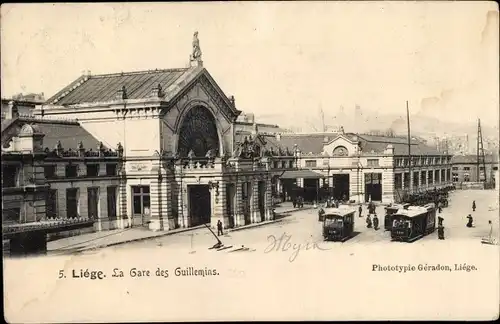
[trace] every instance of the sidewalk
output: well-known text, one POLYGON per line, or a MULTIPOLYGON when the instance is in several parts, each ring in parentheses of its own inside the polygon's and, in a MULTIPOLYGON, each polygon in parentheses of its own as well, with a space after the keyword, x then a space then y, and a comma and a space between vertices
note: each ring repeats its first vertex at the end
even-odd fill
MULTIPOLYGON (((205 228, 205 224, 204 225, 188 228, 183 228, 167 231, 159 231, 157 232, 151 231, 146 228, 137 227, 124 229, 120 229, 84 234, 47 242, 47 249, 48 253, 67 252, 76 252, 86 250, 107 247, 132 242, 136 242, 185 232, 189 231, 193 231, 205 228)), ((300 209, 294 208, 291 202, 286 202, 275 208, 276 216, 281 215, 280 219, 273 220, 241 226, 233 229, 228 229, 228 232, 237 231, 262 226, 281 221, 286 215, 295 211, 310 209, 314 207, 307 205, 300 209)))

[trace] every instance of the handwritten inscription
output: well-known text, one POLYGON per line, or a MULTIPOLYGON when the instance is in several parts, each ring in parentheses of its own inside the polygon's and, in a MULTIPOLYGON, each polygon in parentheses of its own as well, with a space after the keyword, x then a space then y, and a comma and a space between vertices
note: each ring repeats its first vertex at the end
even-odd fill
POLYGON ((291 252, 291 256, 289 257, 289 261, 292 262, 296 259, 300 251, 305 250, 317 250, 326 251, 330 249, 325 247, 320 246, 320 243, 312 240, 300 243, 296 243, 292 242, 292 236, 285 233, 284 233, 279 237, 272 235, 268 235, 267 239, 269 243, 268 247, 264 251, 264 253, 279 252, 291 252))

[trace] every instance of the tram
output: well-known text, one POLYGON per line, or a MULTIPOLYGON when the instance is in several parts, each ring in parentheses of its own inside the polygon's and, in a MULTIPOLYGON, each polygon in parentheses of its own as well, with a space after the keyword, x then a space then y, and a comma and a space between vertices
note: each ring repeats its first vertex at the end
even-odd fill
POLYGON ((405 209, 406 211, 410 205, 409 203, 406 203, 402 204, 392 204, 386 207, 385 206, 384 229, 390 231, 392 226, 392 218, 391 216, 401 209, 405 209))
POLYGON ((392 241, 412 242, 435 231, 436 225, 436 209, 435 204, 431 203, 424 206, 409 206, 408 209, 401 209, 392 215, 392 220, 391 237, 392 241))
POLYGON ((328 208, 324 210, 323 219, 323 225, 322 229, 323 233, 323 237, 325 241, 345 241, 353 236, 354 230, 354 223, 356 210, 348 207, 349 206, 339 206, 339 208, 328 208))

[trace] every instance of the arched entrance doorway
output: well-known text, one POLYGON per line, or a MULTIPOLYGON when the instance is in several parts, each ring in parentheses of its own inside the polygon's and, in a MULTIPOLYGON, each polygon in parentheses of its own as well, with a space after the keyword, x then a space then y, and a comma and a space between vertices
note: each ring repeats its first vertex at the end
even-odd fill
POLYGON ((186 157, 191 150, 196 157, 204 157, 210 149, 217 155, 215 156, 219 156, 220 143, 215 119, 212 113, 206 108, 202 106, 197 106, 190 109, 184 117, 180 129, 179 134, 178 147, 177 151, 180 157, 186 157))
MULTIPOLYGON (((201 158, 206 156, 210 150, 213 156, 220 156, 220 144, 216 121, 210 110, 202 106, 195 106, 187 112, 182 121, 178 134, 178 139, 177 152, 179 157, 187 157, 191 151, 195 157, 201 158)), ((187 184, 187 190, 189 226, 196 226, 202 224, 210 223, 211 217, 211 199, 209 186, 202 184, 187 184)))

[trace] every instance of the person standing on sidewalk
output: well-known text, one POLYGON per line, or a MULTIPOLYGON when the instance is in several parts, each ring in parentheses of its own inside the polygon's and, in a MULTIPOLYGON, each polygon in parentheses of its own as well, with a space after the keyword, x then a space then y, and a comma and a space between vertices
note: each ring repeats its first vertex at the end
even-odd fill
POLYGON ((217 224, 218 236, 224 235, 223 234, 223 225, 221 221, 222 220, 218 220, 217 224))
POLYGON ((362 206, 360 203, 359 208, 359 217, 362 217, 362 206))
POLYGON ((378 230, 379 228, 379 220, 376 213, 375 215, 374 213, 373 220, 373 226, 375 230, 378 230))
POLYGON ((472 204, 472 209, 474 213, 476 209, 476 206, 475 199, 472 204))

